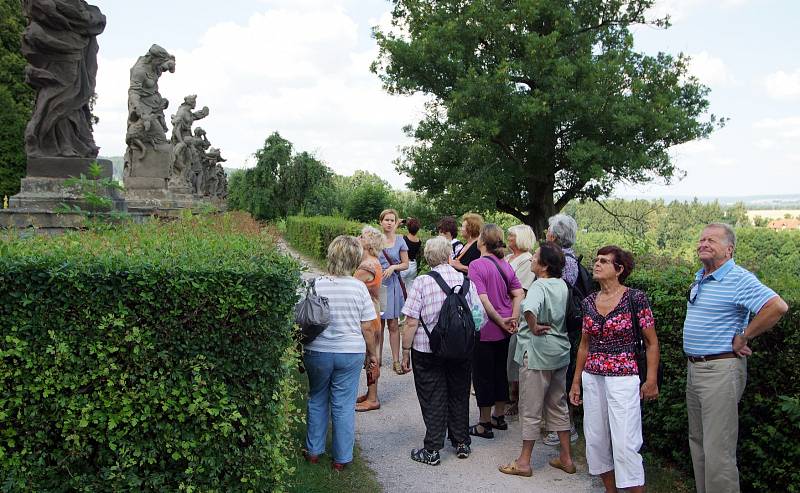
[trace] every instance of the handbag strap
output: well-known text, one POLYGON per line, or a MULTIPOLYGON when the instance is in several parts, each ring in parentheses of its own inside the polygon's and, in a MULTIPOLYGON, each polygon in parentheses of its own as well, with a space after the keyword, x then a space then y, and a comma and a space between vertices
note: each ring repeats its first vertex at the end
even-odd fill
POLYGON ((505 272, 502 269, 499 264, 494 258, 492 255, 489 255, 485 258, 488 258, 496 267, 504 281, 508 292, 510 292, 510 282, 506 276, 505 272))
POLYGON ((317 280, 317 278, 311 278, 307 283, 306 293, 307 297, 310 295, 317 296, 317 293, 315 288, 315 284, 317 280))

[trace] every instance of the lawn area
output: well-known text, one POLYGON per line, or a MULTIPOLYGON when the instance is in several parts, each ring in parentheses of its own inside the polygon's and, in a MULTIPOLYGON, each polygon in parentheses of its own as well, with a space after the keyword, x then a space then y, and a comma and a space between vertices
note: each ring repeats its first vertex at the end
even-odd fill
MULTIPOLYGON (((308 464, 300 454, 291 459, 295 468, 295 473, 288 491, 298 493, 324 493, 335 492, 372 493, 381 491, 381 486, 377 481, 374 474, 363 460, 358 445, 356 445, 354 460, 343 472, 337 472, 331 468, 331 457, 327 454, 321 457, 319 464, 308 464)), ((296 377, 299 383, 300 391, 296 398, 296 404, 304 416, 308 381, 306 376, 297 372, 296 377)), ((293 432, 299 450, 304 447, 306 427, 304 423, 300 423, 293 432)), ((330 451, 331 435, 329 426, 327 450, 330 451)))
MULTIPOLYGON (((684 474, 677 469, 664 464, 656 457, 651 454, 644 452, 646 488, 649 493, 690 493, 695 491, 693 479, 684 474)), ((580 434, 579 439, 572 447, 573 459, 580 464, 586 464, 585 449, 585 440, 581 429, 579 425, 580 434)))

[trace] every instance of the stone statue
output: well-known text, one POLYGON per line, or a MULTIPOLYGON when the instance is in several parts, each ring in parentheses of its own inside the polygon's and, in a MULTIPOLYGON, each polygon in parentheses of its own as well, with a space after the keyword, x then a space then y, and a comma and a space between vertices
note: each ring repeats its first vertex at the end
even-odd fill
POLYGON ((223 200, 227 198, 227 177, 224 169, 221 164, 217 164, 216 167, 217 181, 217 185, 216 189, 212 195, 223 200))
POLYGON ((211 145, 206 136, 206 133, 200 126, 194 130, 193 148, 194 152, 191 166, 190 177, 192 185, 192 190, 195 195, 204 195, 205 183, 204 165, 206 161, 206 152, 211 145))
POLYGON ((206 160, 204 169, 205 179, 205 183, 204 194, 208 196, 216 196, 217 189, 219 182, 219 177, 216 169, 219 163, 227 161, 221 156, 221 150, 211 147, 206 154, 206 160))
MULTIPOLYGON (((125 176, 136 176, 135 169, 144 166, 163 167, 165 174, 169 171, 171 157, 166 132, 167 128, 164 114, 164 110, 168 107, 168 100, 159 94, 158 81, 163 72, 175 73, 175 57, 158 45, 153 44, 145 55, 140 57, 131 69, 128 96, 128 116, 126 140, 127 148, 125 155, 125 176)), ((158 175, 158 173, 145 173, 145 176, 158 175)))
POLYGON ((183 138, 185 139, 174 147, 174 159, 168 186, 172 190, 184 193, 192 193, 192 182, 190 179, 190 174, 193 162, 198 159, 197 155, 198 151, 196 147, 199 140, 192 136, 183 138))
POLYGON ((184 98, 184 103, 181 104, 177 112, 171 119, 173 126, 171 141, 174 146, 182 141, 184 137, 192 136, 192 126, 195 121, 206 117, 209 113, 209 109, 206 105, 199 111, 192 111, 196 106, 196 95, 189 95, 184 98))
POLYGON ((33 113, 25 131, 25 144, 28 157, 72 157, 95 158, 99 152, 92 135, 90 101, 95 91, 98 46, 96 36, 102 33, 106 24, 106 18, 97 7, 80 0, 23 0, 22 6, 29 23, 22 38, 22 53, 29 63, 25 68, 26 81, 37 92, 33 113))

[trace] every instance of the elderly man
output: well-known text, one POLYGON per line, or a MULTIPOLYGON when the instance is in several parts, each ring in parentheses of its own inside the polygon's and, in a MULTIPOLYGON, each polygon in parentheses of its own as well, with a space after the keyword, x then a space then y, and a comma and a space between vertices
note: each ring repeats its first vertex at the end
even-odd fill
POLYGON ((750 340, 773 327, 788 310, 787 304, 773 291, 764 285, 750 272, 734 263, 733 257, 736 239, 734 231, 729 225, 712 223, 703 230, 697 248, 698 256, 704 267, 697 273, 688 293, 687 312, 684 327, 684 351, 688 357, 686 395, 688 415, 689 441, 698 493, 722 493, 739 491, 739 478, 736 457, 738 434, 738 403, 743 393, 746 382, 746 357, 752 353, 747 344, 750 340))

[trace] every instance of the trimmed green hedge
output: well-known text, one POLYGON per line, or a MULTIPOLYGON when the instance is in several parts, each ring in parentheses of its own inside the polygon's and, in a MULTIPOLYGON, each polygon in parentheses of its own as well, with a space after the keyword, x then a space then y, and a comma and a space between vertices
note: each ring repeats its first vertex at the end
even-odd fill
POLYGON ((298 419, 292 396, 297 384, 290 377, 297 361, 292 334, 292 308, 296 300, 298 264, 276 252, 249 216, 240 213, 214 217, 187 217, 169 224, 150 223, 103 231, 67 234, 56 238, 0 239, 0 462, 0 481, 4 491, 212 491, 283 491, 292 471, 288 458, 292 450, 290 427, 298 419))
MULTIPOLYGON (((800 374, 797 370, 797 363, 800 359, 800 313, 794 308, 773 330, 755 339, 751 344, 754 354, 748 360, 748 381, 740 407, 738 461, 743 491, 779 491, 796 492, 800 491, 800 421, 800 374)), ((688 421, 685 401, 686 361, 682 348, 682 330, 686 309, 686 292, 698 267, 681 261, 655 257, 638 259, 638 264, 630 280, 630 285, 646 291, 653 307, 664 366, 664 383, 658 401, 644 403, 643 425, 645 437, 645 449, 681 467, 690 475, 692 468, 688 445, 688 421)), ((800 301, 800 292, 779 292, 791 307, 796 307, 800 301)))
POLYGON ((301 216, 291 216, 286 219, 286 240, 297 250, 315 259, 324 263, 327 253, 327 248, 331 241, 340 235, 344 234, 358 236, 363 225, 360 223, 336 217, 326 216, 307 217, 301 216))

